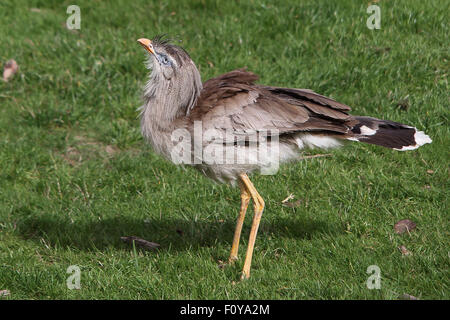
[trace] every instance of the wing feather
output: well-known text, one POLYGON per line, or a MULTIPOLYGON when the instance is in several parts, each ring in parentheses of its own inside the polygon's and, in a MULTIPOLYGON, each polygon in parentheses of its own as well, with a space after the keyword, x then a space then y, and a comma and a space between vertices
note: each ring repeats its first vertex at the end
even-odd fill
POLYGON ((255 74, 244 69, 238 69, 209 80, 204 83, 203 89, 195 107, 190 114, 191 121, 202 121, 203 130, 214 129, 240 134, 251 131, 276 130, 278 135, 304 131, 312 131, 338 133, 348 133, 354 118, 346 112, 350 107, 307 89, 295 89, 261 86, 254 83, 258 78, 255 74))

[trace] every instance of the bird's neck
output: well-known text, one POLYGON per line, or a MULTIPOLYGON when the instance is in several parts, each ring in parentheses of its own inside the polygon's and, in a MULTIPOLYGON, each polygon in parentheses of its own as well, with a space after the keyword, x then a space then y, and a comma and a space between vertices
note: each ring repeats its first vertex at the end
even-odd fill
POLYGON ((176 117, 176 112, 169 113, 171 108, 169 106, 166 110, 162 110, 157 106, 164 106, 166 101, 157 97, 145 98, 145 102, 141 110, 141 132, 146 141, 150 144, 157 153, 161 154, 170 160, 170 147, 172 133, 175 129, 174 121, 176 117))
POLYGON ((171 132, 175 129, 174 124, 175 119, 179 118, 181 115, 177 107, 170 103, 166 97, 162 96, 154 96, 150 97, 145 97, 145 102, 141 110, 141 130, 143 135, 159 152, 164 143, 164 136, 170 136, 171 132))
POLYGON ((202 84, 200 75, 194 64, 192 68, 186 71, 184 75, 175 81, 166 81, 160 73, 152 72, 149 80, 145 88, 144 95, 144 104, 141 111, 141 116, 146 118, 149 122, 156 122, 162 126, 168 125, 176 119, 189 115, 190 110, 194 107, 202 89, 202 84))
POLYGON ((159 153, 166 153, 168 150, 164 150, 170 141, 165 141, 170 139, 172 133, 177 127, 176 123, 181 123, 180 119, 188 116, 190 111, 195 105, 198 97, 202 88, 201 78, 197 70, 198 76, 191 77, 190 81, 173 83, 158 79, 158 75, 151 75, 150 79, 145 88, 144 95, 144 104, 141 109, 141 128, 143 136, 148 140, 159 153))

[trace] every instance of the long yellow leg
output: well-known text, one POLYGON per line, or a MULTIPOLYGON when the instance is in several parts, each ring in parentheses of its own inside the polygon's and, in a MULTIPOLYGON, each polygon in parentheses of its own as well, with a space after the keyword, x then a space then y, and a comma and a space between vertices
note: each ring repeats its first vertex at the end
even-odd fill
POLYGON ((238 217, 234 235, 233 240, 232 246, 229 259, 229 263, 232 263, 239 258, 237 256, 238 252, 239 244, 242 228, 244 221, 248 205, 251 197, 249 192, 247 190, 246 186, 240 181, 241 197, 241 205, 240 212, 238 217))
POLYGON ((240 177, 247 190, 250 194, 254 202, 254 215, 251 229, 250 233, 248 246, 245 260, 242 274, 241 279, 248 279, 250 276, 250 270, 255 241, 263 210, 264 210, 264 201, 255 188, 250 180, 246 174, 241 174, 240 177))

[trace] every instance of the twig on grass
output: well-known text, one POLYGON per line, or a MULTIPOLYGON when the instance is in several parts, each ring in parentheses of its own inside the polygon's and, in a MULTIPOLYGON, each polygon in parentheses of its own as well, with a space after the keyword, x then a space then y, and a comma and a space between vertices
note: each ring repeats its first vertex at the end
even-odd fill
POLYGON ((144 249, 152 251, 157 249, 161 246, 157 243, 151 242, 137 237, 135 236, 124 236, 120 238, 123 242, 129 243, 133 245, 133 243, 137 246, 144 249))

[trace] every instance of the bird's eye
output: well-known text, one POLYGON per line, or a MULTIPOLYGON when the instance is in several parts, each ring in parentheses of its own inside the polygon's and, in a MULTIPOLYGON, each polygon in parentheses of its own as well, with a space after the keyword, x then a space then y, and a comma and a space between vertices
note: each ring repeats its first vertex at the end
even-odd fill
POLYGON ((161 62, 166 65, 169 64, 169 58, 168 60, 167 56, 162 56, 161 58, 161 62))

